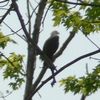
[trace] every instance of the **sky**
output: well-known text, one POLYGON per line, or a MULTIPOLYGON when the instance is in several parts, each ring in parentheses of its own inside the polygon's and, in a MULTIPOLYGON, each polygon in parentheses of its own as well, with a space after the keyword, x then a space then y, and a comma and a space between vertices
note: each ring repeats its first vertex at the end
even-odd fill
MULTIPOLYGON (((54 87, 51 87, 50 82, 51 84, 51 81, 47 83, 44 87, 40 89, 38 94, 37 92, 33 100, 54 100, 80 100, 81 95, 80 94, 76 95, 70 92, 65 94, 64 92, 64 88, 61 86, 60 85, 59 81, 62 79, 67 77, 71 75, 75 75, 78 77, 80 77, 86 74, 86 69, 85 67, 87 62, 88 64, 89 72, 91 72, 94 67, 98 64, 98 62, 92 59, 91 60, 88 58, 86 58, 70 66, 58 75, 56 77, 57 82, 54 87), (41 97, 39 95, 40 93, 41 97)), ((58 69, 69 62, 78 57, 82 55, 92 51, 97 50, 97 49, 83 34, 79 32, 80 33, 77 33, 75 37, 70 43, 66 50, 63 52, 62 56, 58 58, 55 62, 55 66, 56 65, 58 69)), ((62 26, 54 27, 53 24, 52 19, 52 15, 50 11, 47 16, 44 25, 43 30, 40 35, 39 43, 39 47, 42 48, 45 41, 50 35, 50 33, 54 30, 56 30, 60 32, 60 47, 64 41, 69 35, 70 29, 69 31, 67 30, 62 26)), ((3 51, 4 54, 9 55, 9 52, 16 52, 22 54, 26 54, 27 52, 27 47, 26 42, 19 38, 19 37, 15 35, 11 37, 18 42, 16 45, 12 44, 9 44, 5 51, 3 51)), ((19 25, 18 20, 15 13, 11 13, 5 20, 5 22, 9 23, 10 26, 15 30, 19 29, 20 27, 20 23, 19 25)), ((6 100, 23 100, 23 99, 25 84, 23 84, 23 86, 18 90, 13 92, 11 95, 7 96, 6 100)), ((2 91, 5 95, 5 91, 10 88, 7 85, 10 80, 3 80, 1 76, 0 78, 0 91, 2 91)), ((88 37, 91 38, 99 47, 100 43, 100 34, 96 33, 94 34, 92 34, 88 37)), ((88 97, 87 98, 86 100, 99 100, 100 95, 99 91, 95 93, 88 97)), ((6 34, 10 34, 11 32, 6 26, 2 25, 2 31, 6 34)), ((38 67, 42 67, 42 63, 39 59, 37 62, 38 69, 37 67, 36 72, 36 77, 37 75, 41 69, 38 67)), ((24 13, 24 21, 26 21, 27 17, 26 18, 25 6, 20 6, 21 12, 23 15, 24 13)), ((49 69, 46 74, 45 78, 52 74, 51 73, 49 69)), ((19 0, 19 4, 21 4, 25 5, 25 1, 23 0, 19 0)), ((99 59, 100 54, 96 55, 92 56, 94 57, 98 57, 99 59)), ((0 77, 2 74, 2 70, 0 70, 0 77)), ((20 35, 23 35, 23 33, 21 30, 20 35)), ((37 3, 34 3, 34 8, 36 4, 37 3)), ((33 21, 34 23, 34 19, 32 19, 33 21)), ((0 98, 0 100, 2 100, 2 98, 0 98)), ((25 64, 27 63, 25 62, 24 62, 25 64)))

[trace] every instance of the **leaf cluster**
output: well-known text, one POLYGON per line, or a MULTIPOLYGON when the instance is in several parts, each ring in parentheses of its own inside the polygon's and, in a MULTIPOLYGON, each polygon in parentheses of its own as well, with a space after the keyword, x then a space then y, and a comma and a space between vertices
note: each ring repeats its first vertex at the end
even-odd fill
MULTIPOLYGON (((54 26, 57 26, 61 24, 66 27, 66 29, 72 28, 74 31, 78 32, 79 30, 82 31, 83 34, 87 35, 91 33, 91 32, 95 32, 96 30, 96 32, 100 31, 100 7, 96 7, 92 6, 94 7, 90 6, 92 7, 89 6, 89 7, 81 5, 77 7, 77 5, 76 5, 73 7, 69 6, 68 3, 66 3, 54 1, 52 4, 52 7, 51 8, 53 12, 53 16, 54 26)), ((93 0, 95 1, 89 3, 94 4, 100 4, 100 2, 97 0, 98 1, 93 0)))
POLYGON ((97 65, 95 69, 94 68, 93 72, 89 73, 86 74, 88 75, 78 78, 77 78, 74 76, 70 76, 65 79, 62 79, 60 82, 62 86, 64 86, 65 93, 70 91, 74 93, 75 94, 80 93, 85 95, 86 96, 87 96, 97 91, 100 87, 100 64, 98 65, 97 65))
POLYGON ((13 53, 6 59, 5 59, 1 57, 0 58, 0 68, 3 68, 4 69, 3 74, 4 79, 12 79, 13 82, 10 82, 9 84, 14 90, 19 88, 22 84, 24 81, 23 75, 24 76, 22 67, 24 67, 22 65, 23 57, 25 57, 19 54, 18 55, 14 53, 13 53))
MULTIPOLYGON (((5 79, 9 79, 13 80, 9 82, 9 85, 15 90, 19 88, 22 84, 24 81, 24 72, 22 67, 23 67, 22 63, 23 61, 23 57, 25 56, 18 54, 14 53, 10 53, 10 55, 11 56, 7 57, 1 52, 0 53, 0 69, 3 69, 3 78, 5 79)), ((0 45, 1 51, 3 49, 4 50, 6 46, 7 46, 9 42, 16 43, 14 40, 9 37, 9 35, 5 36, 1 31, 0 33, 0 45)))
POLYGON ((0 33, 0 48, 4 49, 7 45, 8 42, 11 42, 11 39, 7 36, 5 36, 1 31, 0 33))

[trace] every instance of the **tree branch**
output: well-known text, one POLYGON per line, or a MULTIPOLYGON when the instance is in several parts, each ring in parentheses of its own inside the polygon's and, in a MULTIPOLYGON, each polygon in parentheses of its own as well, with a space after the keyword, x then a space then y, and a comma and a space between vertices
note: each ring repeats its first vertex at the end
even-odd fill
POLYGON ((70 4, 77 5, 89 6, 96 7, 100 7, 100 4, 96 4, 90 3, 92 4, 84 3, 71 2, 67 0, 56 0, 54 1, 66 3, 70 4))
POLYGON ((9 94, 3 95, 2 92, 0 94, 2 94, 0 97, 0 98, 4 98, 3 99, 6 100, 5 98, 6 98, 14 92, 12 91, 8 93, 9 94))
POLYGON ((41 22, 43 15, 44 11, 47 1, 48 0, 41 0, 39 4, 39 8, 38 11, 35 22, 34 26, 34 30, 32 35, 33 35, 32 39, 33 37, 33 41, 34 39, 36 43, 37 44, 39 36, 40 30, 41 22))
POLYGON ((7 36, 16 34, 16 35, 26 42, 27 42, 24 37, 23 37, 17 33, 18 31, 19 33, 20 29, 16 31, 15 31, 7 24, 3 21, 3 24, 10 29, 13 33, 11 34, 5 36, 7 36))
POLYGON ((61 55, 66 48, 70 42, 74 37, 75 36, 75 32, 70 32, 70 34, 66 41, 65 41, 59 51, 55 54, 53 59, 55 60, 55 59, 61 55))
POLYGON ((0 18, 0 25, 6 17, 10 12, 12 9, 13 6, 12 3, 10 7, 4 15, 3 16, 1 20, 0 18))
POLYGON ((35 46, 39 53, 39 54, 43 56, 43 58, 47 64, 53 67, 55 67, 51 60, 47 57, 37 45, 31 38, 29 35, 27 30, 26 29, 24 22, 24 20, 23 20, 18 8, 18 7, 15 1, 13 3, 13 0, 12 0, 13 4, 14 7, 19 19, 21 25, 24 32, 26 36, 28 41, 29 41, 29 44, 30 42, 33 47, 35 46))
POLYGON ((95 46, 99 49, 100 49, 100 47, 94 42, 87 36, 85 37, 95 46))
POLYGON ((32 87, 32 91, 36 89, 43 77, 46 72, 47 68, 48 70, 47 66, 43 66, 43 67, 40 73, 37 78, 32 87))
MULTIPOLYGON (((30 39, 32 38, 30 37, 24 23, 24 21, 19 10, 17 5, 15 1, 12 0, 13 5, 15 12, 16 12, 18 17, 23 30, 25 35, 26 35, 29 45, 31 44, 32 48, 31 46, 33 53, 35 49, 33 49, 35 45, 36 49, 40 52, 38 53, 41 54, 45 60, 47 64, 55 68, 55 67, 52 62, 50 59, 49 61, 49 59, 41 50, 37 45, 35 40, 34 42, 34 39, 30 39)), ((28 74, 26 74, 30 76, 28 79, 27 77, 27 82, 28 82, 30 81, 28 80, 33 80, 33 78, 29 78, 32 77, 33 77, 33 75, 31 71, 35 70, 33 68, 32 70, 33 66, 34 63, 30 64, 28 61, 28 63, 30 66, 27 65, 28 70, 28 74), (29 67, 32 67, 31 70, 29 70, 29 67)), ((31 60, 31 62, 34 62, 34 58, 33 57, 34 57, 32 52, 30 52, 30 54, 32 57, 28 56, 28 58, 31 58, 27 60, 29 61, 31 60)), ((35 30, 33 33, 36 35, 39 34, 37 33, 39 30, 38 30, 40 26, 39 27, 37 26, 38 22, 36 25, 36 29, 35 30), (35 32, 36 31, 36 33, 34 33, 35 32)), ((31 93, 29 89, 28 88, 29 92, 27 92, 28 95, 25 95, 25 96, 24 100, 31 100, 31 98, 27 99, 27 98, 30 93, 31 93)), ((25 83, 29 85, 27 86, 30 86, 31 89, 31 85, 32 84, 25 83)), ((37 39, 37 37, 35 36, 33 36, 33 38, 36 37, 35 39, 37 39)), ((41 1, 43 2, 44 0, 41 1)), ((41 24, 40 21, 39 23, 41 24)), ((31 83, 32 83, 32 81, 30 82, 31 83)), ((38 18, 40 18, 39 16, 38 18)))
POLYGON ((77 62, 87 57, 94 55, 98 53, 100 53, 100 49, 99 48, 98 50, 85 54, 73 60, 62 67, 56 72, 55 71, 54 76, 52 75, 45 80, 37 87, 35 91, 32 91, 29 97, 30 98, 31 97, 39 90, 48 82, 55 76, 62 72, 63 70, 77 62))
POLYGON ((4 3, 9 1, 7 0, 2 0, 4 1, 0 1, 0 3, 4 3))
MULTIPOLYGON (((33 56, 34 54, 34 49, 33 51, 34 45, 33 45, 34 43, 36 47, 37 46, 31 38, 25 26, 25 24, 21 14, 18 7, 17 3, 13 0, 12 0, 12 4, 14 8, 15 12, 16 12, 18 17, 23 30, 25 35, 26 35, 26 36, 28 43, 28 55, 27 62, 27 66, 26 75, 27 73, 26 78, 26 85, 25 89, 24 100, 26 100, 26 98, 30 93, 33 79, 34 67, 33 67, 35 63, 34 64, 35 59, 34 61, 35 57, 33 56), (31 46, 32 44, 32 48, 31 46)), ((29 99, 31 100, 31 98, 29 99)))
POLYGON ((31 1, 27 0, 27 7, 28 19, 29 24, 28 27, 28 31, 31 36, 31 17, 30 12, 30 8, 29 4, 30 6, 30 2, 31 1))

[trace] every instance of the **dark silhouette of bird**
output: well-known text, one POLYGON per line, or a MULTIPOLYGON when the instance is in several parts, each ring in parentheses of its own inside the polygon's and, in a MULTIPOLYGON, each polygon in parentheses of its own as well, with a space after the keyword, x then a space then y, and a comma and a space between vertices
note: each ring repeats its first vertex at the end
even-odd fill
MULTIPOLYGON (((53 57, 58 48, 59 44, 59 32, 57 31, 53 31, 51 34, 51 35, 46 41, 44 44, 43 49, 44 54, 52 61, 53 59, 53 57)), ((41 55, 40 58, 41 59, 43 60, 43 57, 41 55)))
MULTIPOLYGON (((59 32, 57 31, 53 31, 51 34, 51 35, 46 41, 44 44, 43 48, 43 52, 49 59, 49 61, 50 59, 53 64, 53 57, 58 48, 59 44, 59 32)), ((54 71, 56 70, 57 71, 55 66, 52 66, 48 65, 48 64, 43 58, 41 55, 40 58, 42 60, 44 60, 43 69, 42 71, 41 78, 42 78, 47 68, 50 68, 51 71, 53 76, 53 80, 51 84, 53 86, 56 82, 54 75, 54 71)))

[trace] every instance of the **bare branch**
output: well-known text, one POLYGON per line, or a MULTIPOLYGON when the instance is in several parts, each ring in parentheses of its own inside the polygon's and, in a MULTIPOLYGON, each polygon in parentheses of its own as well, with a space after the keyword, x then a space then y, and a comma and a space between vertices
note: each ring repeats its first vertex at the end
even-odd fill
POLYGON ((1 91, 2 96, 0 96, 0 98, 3 98, 5 100, 5 98, 12 94, 14 92, 13 91, 9 92, 7 95, 3 95, 1 91))
POLYGON ((94 59, 95 60, 100 61, 100 59, 98 58, 90 57, 90 59, 94 59))
POLYGON ((100 7, 100 5, 98 4, 94 4, 90 3, 92 4, 84 3, 71 2, 67 0, 56 0, 54 1, 61 2, 71 4, 76 5, 80 5, 89 6, 96 7, 100 7))
MULTIPOLYGON (((16 11, 18 17, 21 25, 21 24, 22 28, 27 38, 27 39, 30 45, 31 44, 32 47, 31 48, 34 48, 34 45, 39 52, 39 54, 41 54, 45 60, 47 64, 55 68, 55 66, 53 64, 51 60, 49 60, 49 58, 42 52, 41 49, 37 46, 36 41, 34 41, 34 39, 31 39, 31 37, 29 36, 28 32, 25 26, 24 21, 22 18, 21 14, 15 1, 12 0, 14 9, 16 11)), ((29 71, 28 72, 27 75, 31 76, 31 77, 28 77, 28 79, 27 82, 29 83, 29 81, 31 79, 31 80, 33 79, 33 72, 32 71, 35 70, 33 69, 33 59, 29 56, 30 59, 28 59, 29 62, 31 60, 32 61, 32 64, 30 66, 27 66, 29 71), (29 70, 29 67, 32 67, 31 70, 29 70), (32 78, 31 78, 32 77, 32 78)), ((35 24, 36 26, 34 27, 35 29, 34 32, 33 31, 34 35, 38 35, 38 33, 37 33, 39 31, 40 25, 41 24, 41 21, 40 18, 42 18, 42 16, 41 17, 38 15, 38 18, 36 20, 37 23, 35 24), (39 23, 38 21, 40 21, 39 23), (37 25, 39 25, 38 27, 37 25), (34 33, 35 31, 36 33, 34 33)), ((28 95, 31 93, 30 90, 28 89, 29 91, 27 92, 27 95, 25 95, 25 100, 27 100, 28 95)), ((40 7, 42 7, 41 9, 43 9, 44 7, 42 7, 43 5, 42 3, 40 7)), ((33 36, 33 38, 35 37, 36 40, 37 40, 37 36, 33 36)), ((33 58, 34 57, 33 54, 30 53, 33 58)), ((28 86, 30 86, 31 89, 31 84, 28 84, 28 86)), ((42 13, 40 13, 41 16, 43 14, 43 10, 42 13)), ((44 0, 42 1, 44 3, 44 0)), ((33 49, 32 49, 32 52, 33 52, 33 49)), ((32 80, 31 83, 32 83, 32 80)), ((30 100, 31 98, 29 99, 30 100)), ((40 10, 39 10, 40 11, 40 10)))
POLYGON ((99 49, 100 49, 100 47, 95 43, 87 36, 85 37, 94 45, 99 49))
POLYGON ((19 32, 20 30, 20 29, 15 32, 12 28, 3 21, 3 22, 13 33, 5 36, 15 35, 13 34, 15 34, 25 41, 26 42, 28 42, 24 39, 26 38, 24 38, 16 32, 19 32))
POLYGON ((0 3, 4 3, 9 1, 7 0, 2 0, 4 1, 0 1, 0 3))
POLYGON ((43 26, 44 26, 44 22, 47 14, 54 1, 52 1, 48 7, 44 15, 44 17, 42 21, 43 26))
POLYGON ((10 12, 12 9, 13 5, 10 6, 10 7, 0 20, 0 25, 6 17, 10 12))
MULTIPOLYGON (((22 16, 19 10, 17 3, 13 0, 12 0, 12 4, 17 15, 19 19, 20 23, 22 27, 22 29, 24 32, 24 33, 26 36, 29 48, 28 46, 28 56, 27 60, 28 58, 27 62, 27 66, 26 75, 27 73, 26 78, 26 84, 25 91, 24 100, 26 100, 26 97, 30 94, 30 90, 32 85, 33 76, 34 70, 34 66, 33 68, 34 64, 34 55, 33 57, 34 53, 34 48, 33 50, 34 46, 37 46, 31 38, 25 26, 25 24, 22 16)), ((31 100, 31 98, 29 99, 31 100)))
POLYGON ((1 6, 0 7, 4 7, 8 5, 9 4, 9 0, 8 0, 5 2, 7 3, 1 6))
POLYGON ((31 18, 34 12, 36 15, 36 9, 38 8, 39 4, 36 4, 38 5, 34 8, 30 1, 29 2, 30 6, 33 11, 32 10, 31 16, 31 18))
POLYGON ((86 63, 86 74, 89 74, 88 65, 88 63, 86 63))
MULTIPOLYGON (((9 9, 5 8, 1 8, 0 6, 0 10, 6 10, 7 11, 9 9)), ((2 17, 1 15, 0 17, 2 17)))
POLYGON ((29 26, 28 27, 29 33, 31 36, 31 17, 30 12, 30 8, 29 4, 30 6, 29 0, 27 0, 27 10, 28 14, 29 26))
POLYGON ((42 21, 42 25, 44 28, 44 22, 48 12, 50 7, 51 7, 51 4, 50 4, 45 13, 44 17, 42 21))
POLYGON ((34 30, 32 36, 33 34, 33 40, 37 40, 35 41, 36 43, 37 44, 39 36, 41 23, 44 11, 47 1, 48 0, 41 0, 39 4, 39 8, 38 11, 35 22, 34 26, 34 30))
MULTIPOLYGON (((42 55, 44 60, 45 60, 48 65, 55 67, 49 59, 42 51, 37 45, 31 38, 28 33, 25 27, 25 26, 24 22, 20 13, 17 5, 16 2, 13 2, 13 5, 18 16, 20 22, 23 30, 29 42, 29 44, 30 42, 33 47, 34 47, 35 45, 36 49, 40 52, 38 53, 42 55)), ((13 1, 14 0, 12 0, 12 1, 13 1)))
POLYGON ((70 34, 66 41, 65 41, 60 49, 54 56, 54 60, 61 55, 66 48, 70 42, 74 37, 75 36, 75 32, 70 32, 70 34))
POLYGON ((39 84, 43 77, 46 72, 47 68, 47 66, 43 66, 43 67, 39 75, 38 76, 38 77, 34 83, 33 82, 32 90, 35 90, 36 88, 39 84))

